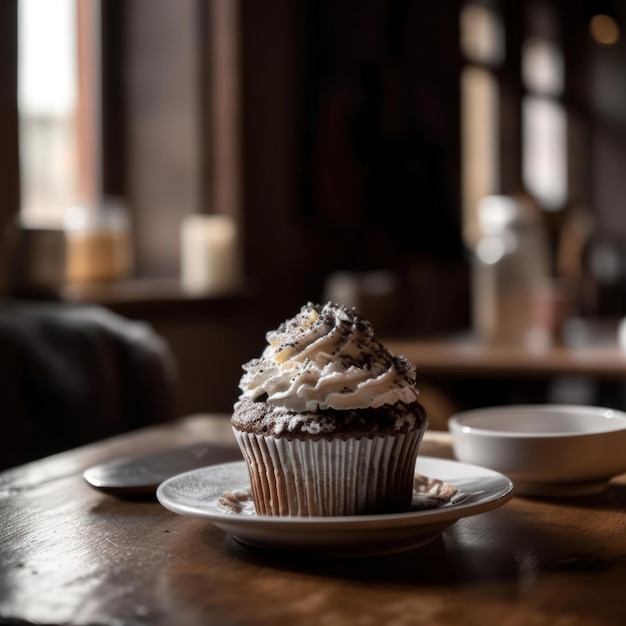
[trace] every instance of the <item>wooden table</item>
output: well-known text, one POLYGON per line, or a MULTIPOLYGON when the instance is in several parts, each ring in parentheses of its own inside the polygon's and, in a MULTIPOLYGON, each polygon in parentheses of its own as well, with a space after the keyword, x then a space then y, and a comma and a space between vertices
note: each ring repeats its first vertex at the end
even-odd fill
POLYGON ((441 375, 447 377, 459 376, 500 378, 511 377, 543 378, 561 376, 579 376, 597 380, 626 382, 626 351, 620 348, 616 342, 592 344, 569 347, 556 345, 534 350, 521 346, 487 344, 468 337, 451 337, 437 340, 384 340, 385 344, 392 352, 406 356, 417 368, 419 376, 441 375))
POLYGON ((490 405, 553 402, 561 403, 596 404, 622 410, 626 409, 626 396, 623 391, 626 380, 626 351, 617 344, 617 330, 612 331, 597 331, 590 339, 576 346, 550 345, 540 349, 530 349, 524 346, 487 344, 467 335, 453 336, 434 339, 385 339, 384 343, 392 352, 406 356, 416 367, 419 387, 423 401, 429 412, 431 427, 446 430, 449 416, 459 411, 490 405))
MULTIPOLYGON (((0 474, 0 622, 86 625, 135 626, 141 624, 172 626, 309 624, 314 625, 430 625, 613 626, 626 623, 626 475, 616 478, 605 494, 562 501, 514 498, 498 509, 458 521, 427 547, 397 555, 367 559, 306 561, 245 548, 207 521, 173 514, 154 501, 123 501, 91 489, 82 478, 82 471, 92 464, 123 455, 143 453, 202 440, 230 447, 239 459, 226 416, 194 416, 172 424, 146 429, 56 455, 0 474)), ((431 432, 424 441, 421 454, 451 458, 448 434, 431 432)))

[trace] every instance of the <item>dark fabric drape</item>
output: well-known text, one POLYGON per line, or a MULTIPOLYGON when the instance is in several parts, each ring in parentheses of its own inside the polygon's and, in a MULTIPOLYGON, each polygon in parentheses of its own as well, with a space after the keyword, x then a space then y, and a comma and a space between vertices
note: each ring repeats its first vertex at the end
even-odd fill
POLYGON ((98 306, 16 301, 8 301, 0 304, 0 469, 8 467, 135 428, 169 420, 173 417, 173 365, 168 345, 147 324, 126 319, 98 306))

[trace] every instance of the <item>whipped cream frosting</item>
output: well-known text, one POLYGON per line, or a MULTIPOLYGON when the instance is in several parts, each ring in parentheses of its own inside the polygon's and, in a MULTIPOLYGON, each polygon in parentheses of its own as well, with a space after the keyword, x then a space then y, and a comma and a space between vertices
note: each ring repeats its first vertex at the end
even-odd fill
POLYGON ((418 394, 415 368, 405 357, 392 355, 375 337, 372 325, 353 309, 329 302, 324 305, 309 303, 302 307, 298 314, 266 334, 267 345, 261 356, 243 365, 244 373, 239 384, 241 391, 237 405, 244 401, 262 399, 270 405, 296 412, 313 412, 331 409, 340 410, 375 408, 398 403, 410 404, 416 402, 418 394))

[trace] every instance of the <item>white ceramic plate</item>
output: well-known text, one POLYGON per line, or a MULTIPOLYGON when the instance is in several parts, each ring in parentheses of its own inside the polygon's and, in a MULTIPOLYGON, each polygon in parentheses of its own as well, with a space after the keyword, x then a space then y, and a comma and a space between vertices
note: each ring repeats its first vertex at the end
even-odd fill
POLYGON ((441 532, 462 518, 495 509, 509 500, 513 492, 513 485, 510 479, 495 471, 486 468, 450 460, 427 457, 417 457, 416 474, 433 477, 456 488, 457 492, 449 501, 438 507, 395 514, 336 517, 277 517, 256 515, 252 507, 247 513, 230 512, 219 503, 224 493, 249 493, 250 488, 247 468, 243 461, 210 466, 180 474, 165 481, 157 488, 157 498, 164 507, 178 514, 207 519, 233 536, 239 542, 250 547, 327 557, 371 556, 396 553, 426 545, 438 537, 441 532))

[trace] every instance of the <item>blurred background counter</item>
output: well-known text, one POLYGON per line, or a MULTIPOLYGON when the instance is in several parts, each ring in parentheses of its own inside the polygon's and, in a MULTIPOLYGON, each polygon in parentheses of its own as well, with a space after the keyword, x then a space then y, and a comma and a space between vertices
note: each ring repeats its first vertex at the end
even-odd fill
POLYGON ((429 408, 432 428, 447 430, 447 420, 455 412, 484 406, 533 403, 555 403, 605 406, 624 410, 626 406, 626 347, 623 336, 624 324, 622 320, 571 320, 568 343, 549 344, 536 348, 520 345, 490 344, 472 334, 455 334, 437 338, 419 339, 390 339, 385 342, 396 353, 403 354, 415 364, 423 403, 429 408))
MULTIPOLYGON (((350 4, 321 0, 250 2, 234 0, 5 0, 0 3, 0 300, 59 307, 92 307, 147 326, 168 348, 175 375, 171 391, 174 415, 231 411, 243 363, 261 351, 265 332, 294 314, 305 301, 332 299, 358 308, 383 338, 414 361, 435 428, 456 408, 534 400, 600 403, 623 409, 619 322, 626 314, 626 118, 626 5, 624 0, 522 0, 518 2, 463 0, 435 3, 372 0, 350 4), (603 339, 586 331, 596 323, 614 325, 603 339), (584 322, 572 335, 571 320, 584 322)), ((5 357, 5 383, 13 375, 5 357)))

